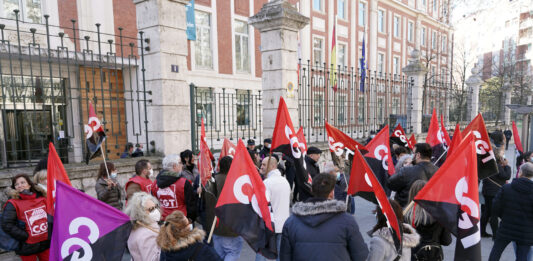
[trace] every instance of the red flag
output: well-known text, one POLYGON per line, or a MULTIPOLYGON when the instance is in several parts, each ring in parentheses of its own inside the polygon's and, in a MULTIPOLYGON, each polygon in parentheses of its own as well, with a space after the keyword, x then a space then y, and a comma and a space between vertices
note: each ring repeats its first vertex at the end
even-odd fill
POLYGON ((297 159, 302 157, 302 153, 299 147, 298 138, 295 131, 285 102, 283 98, 284 97, 280 97, 279 105, 277 113, 275 127, 274 129, 271 147, 271 151, 277 151, 282 152, 287 154, 291 154, 297 159))
POLYGON ((213 168, 211 163, 214 158, 213 159, 212 153, 211 153, 207 144, 205 131, 205 127, 203 118, 202 117, 201 124, 201 136, 200 145, 199 164, 198 164, 202 186, 204 186, 211 177, 212 175, 213 168))
POLYGON ((414 134, 413 133, 409 139, 408 143, 409 145, 409 147, 412 151, 414 148, 414 146, 417 142, 414 134))
POLYGON ((303 130, 303 128, 301 125, 296 135, 298 139, 299 143, 299 145, 301 152, 305 155, 307 151, 308 146, 307 145, 307 144, 303 130))
POLYGON ((217 173, 219 170, 220 159, 221 159, 226 156, 229 156, 233 158, 235 154, 236 146, 230 141, 226 138, 224 138, 223 144, 219 157, 219 161, 217 164, 217 173))
POLYGON ((326 121, 326 129, 328 137, 328 143, 330 151, 335 153, 337 156, 341 156, 346 150, 346 158, 347 160, 349 155, 353 155, 355 150, 360 150, 366 152, 368 151, 365 146, 357 142, 347 135, 341 131, 331 125, 326 121))
POLYGON ((89 102, 89 114, 88 123, 84 126, 86 137, 86 163, 88 164, 90 160, 99 156, 103 154, 102 153, 101 146, 105 139, 106 135, 100 121, 97 116, 93 107, 92 103, 89 102))
POLYGON ((405 132, 401 125, 402 124, 398 124, 394 130, 391 136, 391 141, 401 146, 409 147, 409 140, 408 140, 405 132))
POLYGON ((462 134, 460 130, 460 125, 456 123, 456 127, 453 136, 453 138, 449 147, 447 154, 448 158, 451 155, 453 150, 460 144, 463 139, 462 134))
POLYGON ((395 170, 390 149, 389 136, 389 128, 387 124, 366 146, 369 152, 365 156, 376 159, 382 161, 382 167, 387 171, 389 175, 394 175, 395 170))
POLYGON ((402 236, 400 225, 383 188, 373 172, 360 152, 356 150, 353 161, 348 190, 348 194, 352 195, 360 191, 363 192, 373 192, 382 211, 388 221, 387 223, 392 233, 397 252, 401 254, 402 236))
POLYGON ((438 122, 435 108, 433 108, 433 112, 426 139, 426 143, 427 143, 432 147, 433 147, 442 143, 443 143, 439 134, 440 131, 438 122))
POLYGON ((266 188, 242 140, 239 139, 235 156, 229 171, 223 188, 220 194, 215 210, 216 216, 226 225, 245 239, 255 252, 260 251, 266 258, 276 258, 276 245, 274 227, 269 207, 270 203, 266 193, 266 188))
POLYGON ((490 142, 489 136, 488 136, 483 118, 481 114, 478 114, 474 120, 464 129, 462 133, 463 137, 471 131, 475 140, 475 144, 478 161, 478 178, 481 179, 491 176, 498 173, 498 169, 494 154, 490 142))
POLYGON ((440 140, 445 142, 445 145, 449 147, 451 144, 451 140, 449 135, 445 127, 443 120, 443 116, 441 115, 440 117, 441 127, 439 135, 440 136, 440 140))
POLYGON ((49 152, 47 166, 47 197, 46 201, 47 209, 48 214, 54 215, 54 207, 56 191, 56 181, 58 180, 72 187, 66 171, 58 155, 52 142, 49 142, 49 152))
POLYGON ((522 145, 518 131, 517 127, 514 121, 512 122, 513 134, 514 140, 516 149, 522 153, 523 153, 523 149, 522 145))
POLYGON ((455 260, 481 260, 480 236, 480 232, 478 227, 480 219, 477 171, 476 146, 475 146, 474 135, 468 135, 455 150, 455 152, 451 155, 417 195, 414 200, 418 204, 431 214, 435 219, 457 237, 456 245, 455 260))

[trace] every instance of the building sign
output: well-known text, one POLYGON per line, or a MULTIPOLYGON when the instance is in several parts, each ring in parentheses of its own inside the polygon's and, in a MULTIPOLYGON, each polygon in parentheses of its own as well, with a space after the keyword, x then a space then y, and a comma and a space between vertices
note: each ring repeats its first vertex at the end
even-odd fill
POLYGON ((186 11, 187 27, 186 31, 187 35, 187 39, 195 41, 196 39, 196 30, 195 17, 195 13, 194 0, 190 0, 188 4, 186 6, 186 11))

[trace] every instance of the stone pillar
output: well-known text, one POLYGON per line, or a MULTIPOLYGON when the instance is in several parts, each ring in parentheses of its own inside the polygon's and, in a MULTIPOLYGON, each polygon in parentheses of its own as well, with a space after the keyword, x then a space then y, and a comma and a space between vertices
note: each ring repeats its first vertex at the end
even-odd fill
POLYGON ((465 82, 468 87, 470 94, 468 101, 469 106, 468 107, 468 113, 467 111, 468 120, 472 121, 479 113, 479 97, 480 87, 483 82, 479 75, 480 69, 478 63, 471 69, 471 75, 465 82))
POLYGON ((143 32, 143 36, 149 44, 149 50, 145 51, 144 60, 146 89, 152 92, 152 103, 147 108, 150 121, 150 139, 155 141, 156 150, 165 154, 176 153, 191 148, 190 131, 190 99, 189 87, 186 81, 187 65, 186 61, 187 51, 186 20, 186 0, 134 0, 136 7, 138 29, 143 32))
POLYGON ((410 89, 408 100, 408 121, 411 125, 411 132, 419 135, 422 131, 422 112, 423 94, 423 90, 424 76, 427 70, 423 64, 420 59, 420 52, 416 49, 411 52, 411 58, 407 66, 402 69, 402 72, 407 75, 407 79, 409 83, 410 89))
POLYGON ((279 97, 284 97, 293 123, 296 127, 298 123, 298 100, 297 57, 297 35, 299 30, 306 26, 309 22, 309 18, 302 15, 287 1, 275 0, 265 4, 257 14, 249 18, 249 23, 259 31, 261 36, 262 82, 262 111, 263 133, 264 137, 271 137, 274 129, 276 115, 279 103, 279 97))
POLYGON ((505 82, 507 83, 504 83, 503 92, 504 100, 502 105, 503 115, 503 121, 506 127, 510 126, 511 124, 511 110, 505 105, 511 104, 512 90, 512 88, 509 82, 505 82))

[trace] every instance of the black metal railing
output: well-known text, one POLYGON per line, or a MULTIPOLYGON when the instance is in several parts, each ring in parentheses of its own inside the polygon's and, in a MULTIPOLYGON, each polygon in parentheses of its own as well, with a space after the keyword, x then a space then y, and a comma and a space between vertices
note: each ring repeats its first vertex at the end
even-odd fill
POLYGON ((77 20, 71 20, 72 27, 62 27, 49 24, 49 15, 44 15, 43 24, 23 22, 19 17, 19 11, 15 10, 15 19, 0 19, 0 105, 1 117, 0 140, 0 168, 26 166, 34 164, 47 154, 49 142, 53 142, 63 162, 81 162, 86 152, 84 126, 88 120, 89 102, 92 103, 107 135, 104 146, 107 158, 118 158, 128 142, 144 146, 145 154, 155 149, 150 147, 148 135, 148 121, 146 107, 151 93, 146 91, 144 83, 144 67, 141 63, 145 50, 137 45, 142 42, 142 31, 138 35, 123 35, 123 29, 118 27, 119 35, 103 33, 100 24, 96 24, 94 31, 78 29, 77 20))
POLYGON ((251 139, 255 140, 256 145, 262 144, 262 108, 261 91, 257 91, 241 89, 200 87, 190 84, 191 106, 191 135, 193 150, 196 151, 199 149, 199 143, 201 120, 203 118, 206 131, 206 137, 208 145, 214 151, 218 151, 222 146, 224 138, 228 138, 231 141, 236 144, 238 137, 245 141, 251 139))

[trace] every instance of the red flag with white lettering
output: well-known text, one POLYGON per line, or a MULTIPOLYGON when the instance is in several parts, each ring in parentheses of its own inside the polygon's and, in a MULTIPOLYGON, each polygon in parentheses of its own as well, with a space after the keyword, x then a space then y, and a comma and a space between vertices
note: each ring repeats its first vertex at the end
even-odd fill
POLYGON ((382 167, 387 171, 389 175, 394 175, 395 170, 390 149, 389 136, 389 128, 387 124, 366 146, 369 152, 364 156, 374 158, 378 160, 382 161, 382 167))
POLYGON ((49 152, 47 164, 47 197, 46 202, 48 215, 54 215, 55 200, 56 190, 56 181, 58 180, 70 186, 72 186, 66 171, 58 155, 52 142, 49 142, 49 152))
POLYGON ((498 169, 493 150, 491 146, 490 141, 482 115, 478 114, 474 120, 465 128, 462 133, 464 138, 471 131, 475 140, 475 144, 478 161, 477 169, 478 171, 478 177, 480 180, 487 177, 494 175, 498 173, 498 169))
POLYGON ((330 151, 335 153, 337 156, 341 156, 346 151, 346 159, 348 159, 348 155, 353 155, 355 150, 360 150, 364 153, 368 151, 366 147, 353 139, 327 122, 326 123, 326 130, 328 137, 328 143, 330 151))
POLYGON ((395 143, 402 143, 397 145, 399 145, 407 147, 411 147, 409 145, 409 140, 408 140, 405 132, 401 125, 402 124, 398 124, 394 130, 391 136, 391 138, 393 138, 395 143))

